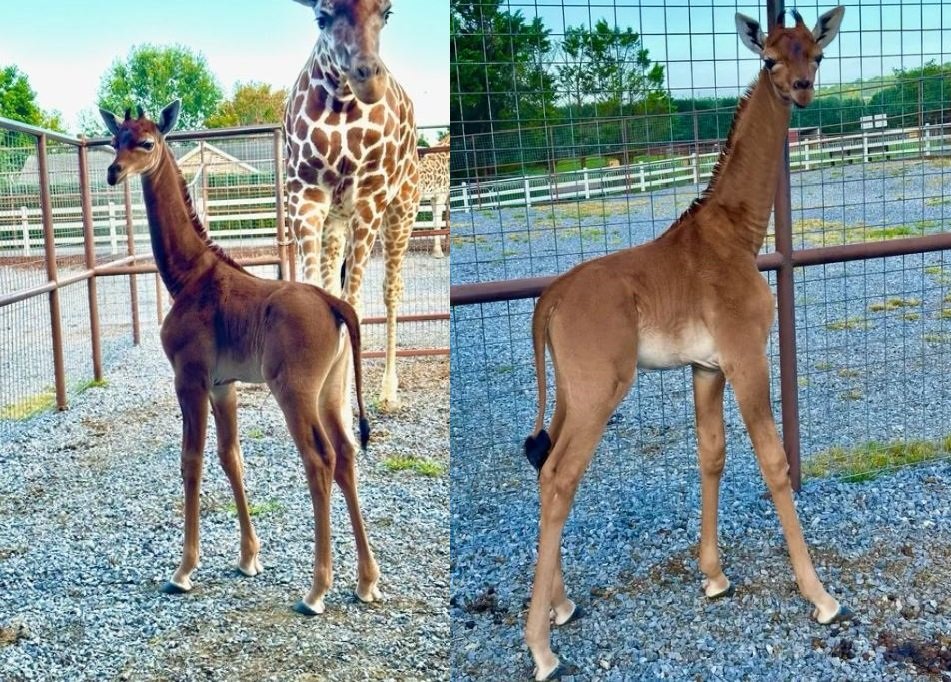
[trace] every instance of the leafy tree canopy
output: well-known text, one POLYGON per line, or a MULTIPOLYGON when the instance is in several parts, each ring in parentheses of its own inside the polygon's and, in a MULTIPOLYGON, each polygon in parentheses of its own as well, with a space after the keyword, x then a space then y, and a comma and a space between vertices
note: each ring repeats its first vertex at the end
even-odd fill
POLYGON ((98 106, 120 114, 126 109, 142 106, 148 115, 155 116, 172 100, 180 97, 182 105, 178 128, 193 129, 202 127, 206 119, 214 113, 222 99, 222 92, 203 56, 181 45, 161 46, 144 44, 133 47, 126 60, 116 60, 103 75, 98 92, 98 106))
POLYGON ((629 28, 623 30, 617 26, 612 26, 604 19, 599 19, 591 29, 583 25, 567 28, 561 45, 565 60, 558 68, 557 77, 563 99, 579 106, 589 101, 603 101, 629 105, 641 102, 649 97, 661 93, 664 82, 664 70, 661 65, 650 61, 648 50, 642 46, 640 35, 629 28))
POLYGON ((537 122, 552 114, 555 95, 554 80, 545 67, 545 58, 552 48, 549 31, 538 16, 529 22, 519 11, 501 11, 502 0, 450 0, 450 56, 452 89, 451 118, 457 134, 484 132, 506 121, 526 123, 533 120, 537 122))
POLYGON ((287 88, 275 89, 268 83, 249 82, 236 85, 233 97, 222 102, 214 113, 205 120, 205 125, 210 128, 232 127, 257 124, 278 123, 282 121, 288 94, 287 88))

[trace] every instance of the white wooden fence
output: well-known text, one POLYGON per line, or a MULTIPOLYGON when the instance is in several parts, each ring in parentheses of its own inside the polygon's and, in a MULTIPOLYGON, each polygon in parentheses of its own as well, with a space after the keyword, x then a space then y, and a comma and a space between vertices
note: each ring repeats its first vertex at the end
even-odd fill
MULTIPOLYGON (((639 192, 710 180, 719 151, 606 168, 582 170, 471 183, 463 182, 450 188, 450 209, 464 211, 512 206, 530 206, 534 204, 578 198, 585 199, 604 197, 614 194, 639 192)), ((792 171, 806 171, 833 165, 947 155, 951 150, 951 129, 926 126, 918 128, 872 130, 853 135, 800 140, 790 144, 790 165, 792 171)))
MULTIPOLYGON (((209 230, 213 239, 226 245, 265 246, 273 244, 275 239, 277 213, 275 196, 226 199, 209 199, 205 206, 198 184, 200 170, 189 184, 199 216, 209 230), (267 226, 232 229, 220 227, 224 223, 241 220, 267 221, 267 226)), ((4 254, 28 256, 42 254, 44 246, 41 208, 23 206, 13 210, 0 211, 0 249, 4 254)), ((92 212, 95 249, 100 253, 107 251, 113 255, 126 254, 126 220, 124 204, 111 201, 93 205, 92 212)), ((81 205, 53 207, 52 212, 56 247, 62 255, 81 252, 84 244, 81 205)), ((149 241, 144 203, 132 203, 134 238, 138 244, 146 245, 149 241)), ((438 229, 446 227, 442 221, 433 222, 429 201, 422 203, 420 213, 428 219, 416 221, 414 227, 420 229, 438 229)))

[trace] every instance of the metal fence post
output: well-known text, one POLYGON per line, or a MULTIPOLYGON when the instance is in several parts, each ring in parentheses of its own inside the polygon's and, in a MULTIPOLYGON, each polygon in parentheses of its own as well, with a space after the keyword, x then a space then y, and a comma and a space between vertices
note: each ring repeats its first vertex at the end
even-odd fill
MULTIPOLYGON (((78 148, 78 167, 80 186, 85 260, 86 266, 90 270, 94 268, 96 264, 94 244, 94 231, 91 194, 89 185, 87 148, 84 140, 78 148)), ((101 381, 103 377, 101 342, 101 334, 98 308, 97 279, 94 274, 87 281, 87 287, 90 322, 90 329, 93 365, 93 373, 95 381, 101 381)))
POLYGON ((26 206, 21 206, 21 221, 23 244, 23 250, 24 256, 30 256, 31 254, 29 228, 30 228, 28 210, 26 206))
MULTIPOLYGON (((279 278, 283 280, 292 280, 287 247, 290 243, 286 222, 284 201, 285 203, 283 168, 283 149, 282 130, 276 128, 273 133, 273 143, 275 190, 276 212, 276 235, 280 264, 279 278)), ((296 250, 291 249, 291 257, 296 257, 296 250)))
MULTIPOLYGON (((801 487, 800 438, 798 400, 798 373, 797 368, 794 285, 791 202, 789 167, 789 146, 788 137, 784 142, 779 176, 774 205, 774 217, 776 248, 782 259, 776 274, 777 292, 780 371, 780 385, 783 439, 793 489, 798 492, 801 487)), ((783 0, 767 0, 768 25, 770 29, 784 10, 783 0)))
POLYGON ((42 221, 43 225, 45 258, 48 280, 57 284, 49 293, 49 298, 56 401, 57 408, 64 411, 67 407, 66 384, 58 277, 55 249, 54 227, 52 217, 51 195, 48 171, 47 144, 46 136, 41 134, 37 138, 37 151, 42 221))

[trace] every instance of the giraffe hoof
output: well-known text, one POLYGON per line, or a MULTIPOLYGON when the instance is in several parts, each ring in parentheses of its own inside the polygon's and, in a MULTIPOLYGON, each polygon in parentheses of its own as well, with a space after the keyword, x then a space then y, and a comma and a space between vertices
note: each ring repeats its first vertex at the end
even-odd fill
POLYGON ((293 607, 294 611, 305 616, 311 617, 321 615, 325 610, 324 601, 321 599, 317 601, 314 607, 309 605, 303 600, 299 600, 293 607))
POLYGON ((238 563, 236 569, 238 573, 246 577, 254 577, 263 572, 263 568, 259 560, 255 557, 252 561, 246 564, 238 563))
POLYGON ((541 675, 539 670, 536 668, 533 674, 533 679, 537 682, 544 682, 561 679, 563 675, 567 674, 568 671, 566 666, 559 662, 551 671, 544 675, 541 675))
POLYGON ((398 398, 381 398, 378 404, 379 411, 383 413, 395 413, 401 408, 402 404, 398 398))
POLYGON ((829 619, 824 621, 820 619, 818 609, 813 610, 813 619, 820 624, 825 625, 829 625, 855 620, 855 613, 848 607, 840 604, 837 610, 829 619))
POLYGON ((719 592, 712 594, 705 594, 708 600, 712 601, 730 597, 734 596, 735 592, 735 587, 731 584, 725 589, 719 592))
POLYGON ((557 613, 553 609, 551 615, 555 624, 559 626, 564 626, 581 619, 585 614, 581 606, 574 603, 573 609, 569 615, 563 619, 560 619, 557 613))
POLYGON ((359 589, 355 590, 354 594, 359 601, 363 603, 368 603, 379 602, 383 600, 383 596, 380 590, 374 585, 373 587, 362 593, 359 589))
POLYGON ((178 584, 170 580, 165 582, 159 589, 160 592, 171 595, 182 594, 190 592, 192 588, 191 584, 186 586, 178 584))

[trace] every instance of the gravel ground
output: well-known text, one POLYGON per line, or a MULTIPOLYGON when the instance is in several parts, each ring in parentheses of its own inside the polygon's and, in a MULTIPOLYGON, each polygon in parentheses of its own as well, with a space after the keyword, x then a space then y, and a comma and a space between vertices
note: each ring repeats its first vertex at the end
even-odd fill
MULTIPOLYGON (((446 359, 399 360, 404 408, 393 416, 373 414, 374 435, 368 452, 360 458, 361 498, 370 538, 382 571, 383 604, 363 606, 351 596, 355 577, 355 552, 342 495, 334 493, 332 515, 335 580, 324 616, 306 620, 290 610, 309 585, 313 568, 313 518, 301 464, 276 405, 263 388, 243 386, 239 419, 246 464, 246 483, 262 545, 263 574, 252 579, 239 577, 234 570, 239 538, 228 485, 215 457, 214 428, 209 432, 202 500, 202 562, 192 594, 172 597, 157 592, 181 558, 182 494, 179 474, 180 418, 169 369, 154 334, 148 334, 142 347, 128 351, 109 373, 108 387, 88 390, 72 403, 69 412, 40 416, 13 429, 0 445, 0 679, 272 679, 276 680, 369 679, 445 679, 448 655, 448 477, 428 478, 409 471, 389 472, 382 461, 390 456, 413 454, 447 465, 448 363, 446 359)), ((366 361, 367 387, 378 386, 382 363, 366 361)))
MULTIPOLYGON (((812 624, 809 604, 796 594, 782 536, 731 394, 727 395, 728 462, 722 489, 720 530, 726 571, 738 589, 734 599, 708 604, 701 596, 695 546, 699 535, 699 491, 689 371, 639 373, 637 386, 619 408, 578 493, 564 539, 566 583, 589 617, 554 634, 553 644, 574 667, 569 679, 911 679, 924 674, 951 676, 951 509, 951 462, 947 458, 861 483, 808 478, 798 499, 799 514, 819 572, 829 590, 858 612, 858 623, 837 629, 812 624)), ((537 486, 519 446, 534 420, 536 393, 530 339, 532 300, 454 308, 452 324, 452 465, 451 664, 454 680, 527 678, 532 664, 522 641, 537 535, 537 486)), ((946 311, 951 265, 942 253, 806 268, 797 272, 796 291, 801 425, 804 461, 827 447, 948 435, 951 404, 947 382, 951 328, 946 311), (877 312, 871 306, 893 296, 906 302, 895 309, 877 312)), ((590 204, 464 213, 454 222, 453 283, 558 273, 578 261, 643 240, 663 229, 692 198, 691 188, 590 204)), ((882 226, 900 226, 916 233, 943 229, 951 181, 941 164, 929 162, 829 169, 792 177, 800 245, 859 240, 882 226), (823 215, 825 234, 808 221, 823 215)))

